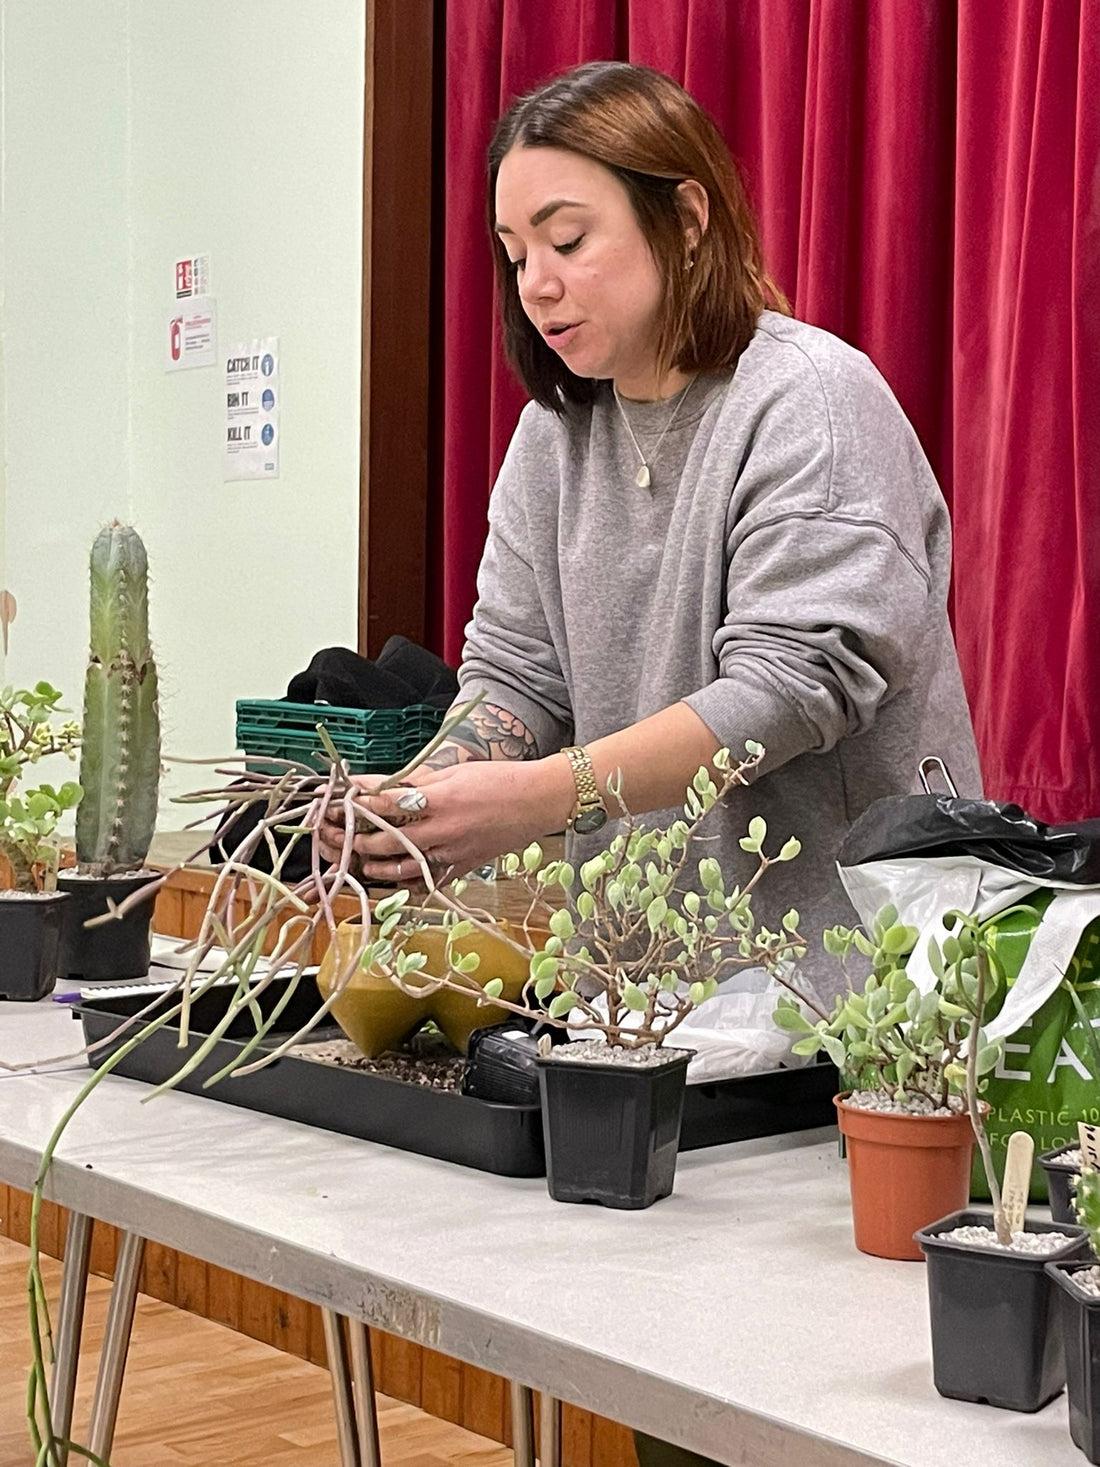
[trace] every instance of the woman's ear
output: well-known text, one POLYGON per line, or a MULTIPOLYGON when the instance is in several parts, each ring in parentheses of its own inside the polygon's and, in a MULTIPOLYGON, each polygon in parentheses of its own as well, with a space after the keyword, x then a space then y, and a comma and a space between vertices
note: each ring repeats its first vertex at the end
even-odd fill
POLYGON ((678 185, 676 191, 678 201, 688 220, 685 224, 685 238, 689 254, 693 254, 708 226, 709 218, 709 199, 705 187, 695 179, 686 179, 678 185))

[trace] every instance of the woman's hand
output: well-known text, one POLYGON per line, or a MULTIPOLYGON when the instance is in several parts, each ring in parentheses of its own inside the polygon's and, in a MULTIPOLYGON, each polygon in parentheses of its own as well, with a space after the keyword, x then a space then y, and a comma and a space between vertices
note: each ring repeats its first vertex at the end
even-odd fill
MULTIPOLYGON (((532 841, 563 828, 576 798, 573 778, 564 756, 532 761, 472 760, 445 769, 417 771, 405 784, 379 792, 384 776, 355 776, 352 783, 360 790, 357 802, 393 826, 427 859, 437 884, 485 865, 503 852, 522 849, 532 841), (418 812, 415 791, 423 797, 424 806, 418 812)), ((365 814, 359 813, 352 845, 366 881, 422 882, 423 873, 415 857, 395 834, 374 828, 365 814)), ((340 859, 344 837, 341 809, 336 809, 320 830, 322 852, 329 860, 340 859)))

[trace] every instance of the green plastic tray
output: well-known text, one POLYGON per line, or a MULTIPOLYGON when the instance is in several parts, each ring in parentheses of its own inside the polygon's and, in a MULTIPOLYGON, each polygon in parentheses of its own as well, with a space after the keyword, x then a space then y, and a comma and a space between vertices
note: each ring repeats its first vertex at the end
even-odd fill
POLYGON ((410 760, 436 732, 444 719, 443 710, 419 704, 403 709, 364 710, 343 708, 322 704, 299 704, 273 700, 239 700, 236 705, 237 715, 236 733, 238 746, 249 756, 296 760, 322 771, 327 764, 315 725, 323 723, 337 749, 354 773, 392 773, 410 760))

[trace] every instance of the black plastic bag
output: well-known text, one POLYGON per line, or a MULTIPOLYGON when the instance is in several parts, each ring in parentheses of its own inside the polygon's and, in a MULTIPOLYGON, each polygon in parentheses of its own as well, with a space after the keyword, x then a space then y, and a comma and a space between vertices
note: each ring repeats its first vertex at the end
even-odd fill
POLYGON ((1019 805, 941 794, 886 797, 875 802, 854 822, 839 851, 838 864, 846 869, 874 861, 914 855, 926 857, 973 856, 991 864, 1032 877, 1038 882, 1052 880, 1086 886, 1100 884, 1100 819, 1061 825, 1047 825, 1030 816, 1019 805))

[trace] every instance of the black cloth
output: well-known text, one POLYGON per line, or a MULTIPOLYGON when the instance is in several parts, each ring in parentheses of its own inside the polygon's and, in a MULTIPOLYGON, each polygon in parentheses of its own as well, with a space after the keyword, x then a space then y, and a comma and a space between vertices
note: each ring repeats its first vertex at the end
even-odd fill
POLYGON ((289 683, 286 696, 289 701, 305 703, 323 703, 340 707, 365 709, 402 708, 417 704, 448 708, 458 696, 458 680, 455 671, 433 653, 401 636, 391 636, 385 644, 377 659, 373 661, 343 647, 324 648, 315 654, 306 670, 295 675, 289 683))

